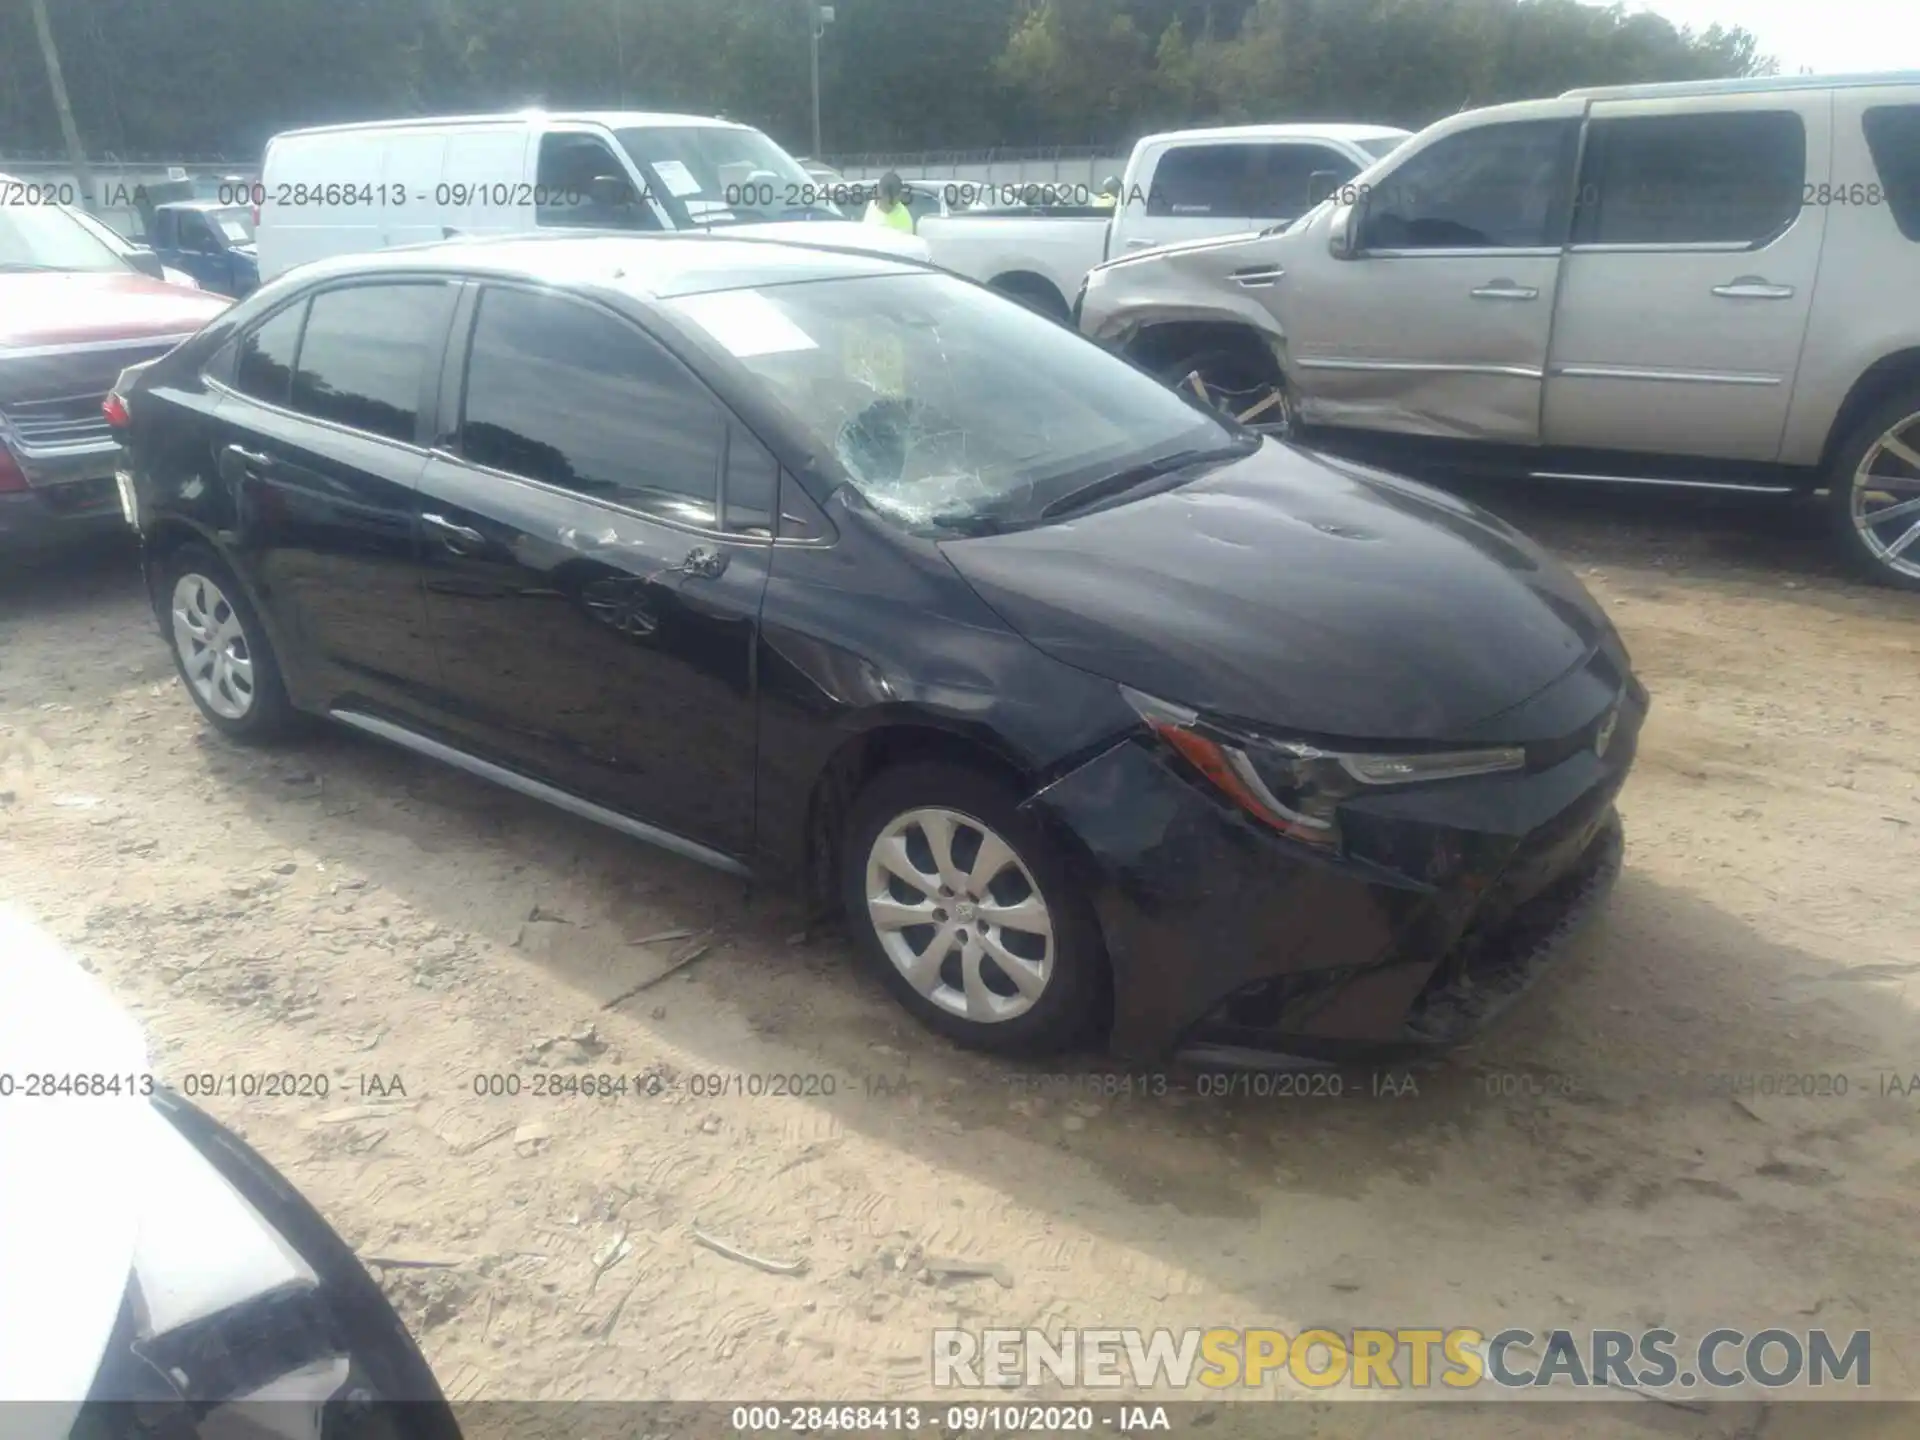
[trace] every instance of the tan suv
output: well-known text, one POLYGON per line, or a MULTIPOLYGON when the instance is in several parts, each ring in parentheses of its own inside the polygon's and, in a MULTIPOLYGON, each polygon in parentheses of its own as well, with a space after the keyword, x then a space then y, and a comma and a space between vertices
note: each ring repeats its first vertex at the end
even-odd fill
POLYGON ((1082 330, 1254 422, 1292 422, 1309 442, 1428 475, 1497 470, 1551 482, 1620 481, 1782 493, 1824 490, 1841 543, 1871 577, 1920 590, 1920 74, 1727 81, 1618 87, 1459 114, 1431 126, 1290 227, 1123 258, 1093 271, 1075 308, 1082 330))

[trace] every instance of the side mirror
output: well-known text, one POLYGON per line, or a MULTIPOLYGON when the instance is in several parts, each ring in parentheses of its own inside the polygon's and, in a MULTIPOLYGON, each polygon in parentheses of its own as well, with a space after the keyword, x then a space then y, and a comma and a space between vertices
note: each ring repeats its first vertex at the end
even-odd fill
POLYGON ((160 258, 152 249, 137 247, 126 252, 124 257, 129 266, 138 272, 157 280, 165 279, 164 267, 160 258))
POLYGON ((1359 252, 1358 241, 1362 208, 1358 203, 1338 205, 1332 212, 1329 229, 1328 251, 1335 259, 1352 260, 1359 252))
POLYGON ((588 192, 593 202, 601 206, 618 207, 631 203, 634 197, 631 185, 624 177, 612 175, 597 175, 589 181, 588 192))

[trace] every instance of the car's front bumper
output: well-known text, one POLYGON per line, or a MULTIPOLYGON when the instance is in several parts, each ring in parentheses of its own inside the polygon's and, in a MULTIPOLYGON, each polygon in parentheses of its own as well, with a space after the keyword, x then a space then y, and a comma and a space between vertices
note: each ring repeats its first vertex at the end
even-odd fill
POLYGON ((1606 755, 1584 747, 1531 771, 1385 792, 1343 810, 1349 849, 1333 858, 1273 834, 1232 808, 1149 738, 1125 741, 1060 779, 1027 802, 1079 857, 1100 923, 1115 983, 1110 1049, 1121 1058, 1240 1065, 1373 1062, 1430 1054, 1458 1043, 1490 1019, 1542 971, 1612 884, 1624 848, 1614 803, 1634 756, 1647 699, 1637 683, 1629 686, 1606 755))

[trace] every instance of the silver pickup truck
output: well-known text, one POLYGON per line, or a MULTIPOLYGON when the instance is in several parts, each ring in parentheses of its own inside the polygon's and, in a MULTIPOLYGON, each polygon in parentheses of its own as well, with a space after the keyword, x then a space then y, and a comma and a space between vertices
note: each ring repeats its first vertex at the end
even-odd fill
POLYGON ((1233 237, 1115 260, 1092 271, 1075 306, 1081 330, 1250 420, 1296 425, 1310 442, 1427 476, 1501 470, 1551 483, 1632 482, 1770 492, 1823 492, 1839 542, 1871 579, 1920 590, 1920 73, 1721 81, 1596 89, 1455 115, 1422 132, 1281 233, 1233 237))

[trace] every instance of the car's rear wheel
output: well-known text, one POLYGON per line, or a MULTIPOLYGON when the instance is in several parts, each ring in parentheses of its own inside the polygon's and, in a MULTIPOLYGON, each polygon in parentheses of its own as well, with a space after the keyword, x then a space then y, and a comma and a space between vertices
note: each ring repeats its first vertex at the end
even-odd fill
POLYGON ((265 741, 283 734, 293 719, 275 656, 259 619, 229 569, 209 548, 188 544, 171 553, 160 568, 156 596, 178 670, 191 698, 209 723, 226 736, 241 741, 265 741))
POLYGON ((965 1046, 1005 1053, 1040 1054, 1064 1049, 1085 1034, 1098 1012, 1106 969, 1097 924, 1056 847, 1031 818, 1021 813, 1012 788, 985 773, 946 763, 918 763, 881 774, 865 788, 854 803, 841 856, 843 905, 862 953, 895 997, 926 1026, 965 1046))
POLYGON ((1920 388, 1910 388, 1874 410, 1835 455, 1828 479, 1830 502, 1839 539, 1858 569, 1868 578, 1902 589, 1920 590, 1920 388))
POLYGON ((1168 384, 1188 391, 1203 402, 1249 426, 1283 432, 1291 428, 1294 414, 1284 380, 1270 360, 1239 349, 1220 347, 1188 354, 1162 368, 1159 375, 1168 384))

